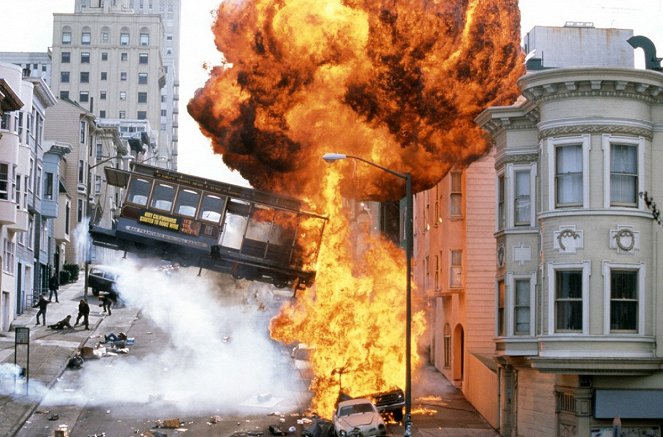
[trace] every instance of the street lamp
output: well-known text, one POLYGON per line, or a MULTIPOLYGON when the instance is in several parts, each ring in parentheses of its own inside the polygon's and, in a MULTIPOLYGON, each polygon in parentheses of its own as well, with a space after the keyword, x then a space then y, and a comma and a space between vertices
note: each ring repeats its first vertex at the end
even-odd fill
POLYGON ((325 153, 322 158, 328 163, 332 163, 338 160, 345 159, 354 159, 375 167, 395 176, 405 180, 406 186, 406 210, 405 229, 406 251, 406 357, 406 376, 405 399, 405 410, 404 435, 407 437, 411 436, 411 428, 412 424, 411 417, 411 275, 413 244, 413 200, 411 182, 411 173, 401 173, 384 167, 373 162, 357 156, 335 153, 325 153))

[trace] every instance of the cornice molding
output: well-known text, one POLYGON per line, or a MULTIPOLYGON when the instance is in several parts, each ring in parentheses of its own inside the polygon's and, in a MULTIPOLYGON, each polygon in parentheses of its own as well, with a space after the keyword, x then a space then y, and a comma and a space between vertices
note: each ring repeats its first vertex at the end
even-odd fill
POLYGON ((622 135, 638 137, 643 137, 651 141, 653 137, 653 130, 648 128, 633 126, 627 126, 615 124, 608 125, 604 124, 579 124, 570 126, 562 126, 543 129, 539 132, 539 140, 551 137, 590 134, 599 134, 622 135))

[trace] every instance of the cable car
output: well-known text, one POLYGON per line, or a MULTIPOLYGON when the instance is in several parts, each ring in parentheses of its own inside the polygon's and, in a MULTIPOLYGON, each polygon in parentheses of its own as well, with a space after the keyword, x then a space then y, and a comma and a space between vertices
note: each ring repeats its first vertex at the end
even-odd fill
POLYGON ((89 231, 94 245, 137 254, 141 256, 151 256, 232 275, 233 277, 270 283, 279 288, 290 287, 295 291, 309 287, 315 282, 315 266, 327 218, 319 214, 307 211, 305 203, 295 198, 225 183, 147 165, 135 163, 130 171, 105 167, 107 183, 124 189, 122 202, 110 228, 105 228, 92 220, 89 231))

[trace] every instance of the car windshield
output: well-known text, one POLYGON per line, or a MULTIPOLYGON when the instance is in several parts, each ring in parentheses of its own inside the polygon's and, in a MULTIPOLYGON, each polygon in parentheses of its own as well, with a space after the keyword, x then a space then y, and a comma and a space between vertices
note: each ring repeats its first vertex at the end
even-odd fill
POLYGON ((371 404, 363 403, 361 404, 357 404, 345 406, 341 408, 339 412, 339 416, 346 416, 354 414, 365 413, 369 413, 374 411, 371 404))

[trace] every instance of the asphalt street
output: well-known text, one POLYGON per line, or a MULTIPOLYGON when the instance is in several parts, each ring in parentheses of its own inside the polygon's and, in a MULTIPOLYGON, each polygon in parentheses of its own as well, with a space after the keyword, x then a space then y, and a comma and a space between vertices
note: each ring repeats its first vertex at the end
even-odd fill
MULTIPOLYGON (((29 345, 15 343, 15 332, 0 333, 0 365, 4 368, 14 363, 26 369, 29 378, 27 384, 20 383, 0 373, 1 394, 0 399, 0 435, 15 437, 51 437, 65 425, 70 437, 103 435, 107 437, 144 435, 237 436, 270 435, 269 425, 277 426, 283 430, 294 429, 293 437, 310 424, 306 411, 308 396, 305 387, 293 387, 291 399, 283 400, 287 405, 274 403, 267 409, 257 409, 255 414, 238 416, 217 410, 212 405, 203 415, 184 417, 178 414, 176 406, 156 398, 153 403, 98 406, 50 405, 47 398, 50 392, 75 392, 78 379, 88 369, 84 367, 78 370, 67 369, 67 362, 82 346, 95 346, 106 333, 123 332, 136 339, 136 344, 130 347, 129 357, 122 354, 101 358, 111 367, 116 360, 139 359, 147 357, 168 340, 168 333, 161 332, 152 321, 142 316, 139 308, 114 308, 111 316, 106 316, 98 305, 98 300, 90 294, 90 330, 85 330, 80 325, 71 330, 55 331, 43 326, 35 326, 37 309, 29 309, 14 322, 13 327, 30 328, 29 345), (169 428, 162 425, 170 419, 178 419, 180 426, 169 428), (287 414, 279 413, 279 409, 293 411, 287 414)), ((451 436, 485 437, 498 435, 447 380, 432 367, 419 370, 417 383, 413 385, 413 436, 418 437, 451 436)), ((82 277, 78 282, 61 286, 59 302, 50 304, 47 313, 47 324, 55 323, 70 313, 75 320, 79 300, 83 297, 83 282, 82 277)), ((403 435, 403 428, 398 424, 390 424, 388 431, 389 435, 403 435)), ((277 365, 291 366, 287 352, 284 347, 283 360, 277 365)))

